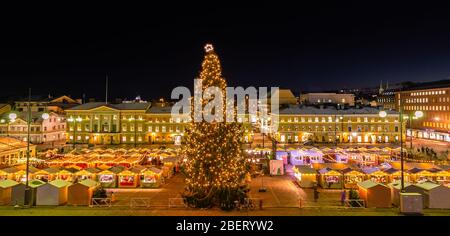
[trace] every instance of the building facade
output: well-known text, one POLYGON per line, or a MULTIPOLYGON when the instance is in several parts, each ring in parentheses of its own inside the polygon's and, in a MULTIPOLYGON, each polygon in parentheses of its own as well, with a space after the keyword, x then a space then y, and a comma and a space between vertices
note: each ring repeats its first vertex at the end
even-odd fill
MULTIPOLYGON (((55 142, 64 142, 65 138, 66 124, 64 116, 53 112, 48 113, 48 119, 43 119, 42 116, 43 112, 32 112, 31 115, 32 120, 30 126, 30 142, 34 144, 50 143, 55 142)), ((3 114, 0 119, 0 137, 10 137, 25 141, 27 141, 28 133, 28 125, 27 120, 28 112, 20 112, 15 111, 3 114), (16 119, 10 119, 9 114, 13 113, 16 114, 16 119)))
POLYGON ((426 88, 417 88, 401 91, 396 93, 396 108, 401 107, 403 112, 408 115, 408 120, 411 116, 411 122, 408 121, 408 128, 407 135, 412 135, 415 137, 436 140, 450 142, 450 86, 444 86, 446 87, 426 88), (416 111, 423 111, 423 117, 419 118, 415 118, 414 115, 416 111))
MULTIPOLYGON (((67 120, 67 143, 74 144, 108 145, 125 144, 131 145, 150 144, 171 144, 180 145, 184 140, 186 129, 190 124, 190 117, 187 115, 171 116, 172 106, 170 103, 132 103, 108 104, 95 102, 80 105, 66 110, 67 120)), ((245 133, 244 142, 252 142, 253 131, 252 127, 245 116, 243 116, 243 128, 245 133)))
POLYGON ((382 93, 377 96, 377 105, 381 107, 386 110, 395 110, 396 108, 396 104, 395 91, 383 91, 382 93))
POLYGON ((325 104, 327 103, 344 105, 353 106, 355 105, 355 96, 354 94, 350 94, 328 93, 308 93, 306 94, 302 94, 300 97, 300 102, 303 104, 310 104, 314 105, 319 104, 325 104))
POLYGON ((274 121, 278 120, 278 130, 272 132, 276 140, 281 143, 298 143, 310 141, 320 143, 396 143, 400 141, 400 124, 398 120, 399 116, 395 111, 387 111, 387 115, 383 118, 379 116, 380 110, 372 107, 341 109, 337 109, 334 107, 320 108, 312 106, 292 106, 285 109, 281 109, 278 114, 272 114, 274 121))
MULTIPOLYGON (((68 96, 64 95, 56 98, 34 99, 30 101, 30 110, 33 112, 53 112, 63 114, 65 110, 70 108, 81 104, 81 101, 73 99, 68 96)), ((28 99, 23 100, 14 102, 14 110, 20 112, 24 112, 28 111, 28 99)))

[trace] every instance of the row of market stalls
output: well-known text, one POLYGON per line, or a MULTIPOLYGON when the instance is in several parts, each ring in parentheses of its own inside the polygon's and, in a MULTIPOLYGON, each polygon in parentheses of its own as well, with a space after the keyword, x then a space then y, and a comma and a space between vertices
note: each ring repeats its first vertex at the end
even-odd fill
MULTIPOLYGON (((365 203, 366 207, 386 208, 400 205, 400 199, 401 185, 399 181, 396 181, 387 185, 375 182, 371 180, 366 180, 357 184, 359 196, 365 203)), ((427 182, 412 184, 407 182, 404 186, 404 193, 413 193, 420 194, 422 201, 422 206, 426 208, 450 209, 450 188, 431 182, 427 182)))
POLYGON ((299 165, 309 165, 315 163, 352 163, 361 166, 371 166, 378 165, 381 161, 390 160, 391 156, 395 156, 396 153, 400 152, 400 148, 393 148, 387 147, 383 148, 373 147, 368 148, 364 147, 354 148, 353 147, 345 148, 338 147, 334 148, 325 147, 321 149, 313 147, 314 148, 289 148, 285 150, 277 150, 275 155, 277 160, 283 160, 284 164, 299 165))
MULTIPOLYGON (((336 189, 345 188, 355 188, 359 182, 367 180, 382 184, 388 184, 397 181, 401 179, 400 162, 393 162, 389 164, 386 164, 371 168, 363 168, 347 163, 313 163, 311 166, 299 165, 293 167, 294 175, 301 187, 312 187, 316 184, 323 188, 332 188, 336 189)), ((405 163, 404 179, 413 183, 432 182, 445 186, 448 186, 450 182, 450 169, 442 168, 430 163, 405 163)))
MULTIPOLYGON (((28 183, 31 190, 31 205, 53 206, 69 204, 67 205, 89 205, 93 196, 93 192, 101 185, 99 183, 93 180, 87 179, 76 183, 72 183, 67 181, 58 179, 48 182, 47 183, 39 180, 33 180, 28 183)), ((0 205, 24 205, 25 193, 26 184, 7 179, 0 181, 0 205)))
MULTIPOLYGON (((32 167, 29 168, 29 180, 38 180, 44 182, 50 182, 56 180, 64 180, 72 183, 88 179, 98 181, 102 187, 109 188, 113 188, 117 187, 122 188, 138 188, 136 187, 150 188, 159 187, 163 179, 169 178, 173 175, 174 171, 172 162, 167 162, 160 169, 153 166, 145 166, 137 165, 130 168, 127 168, 123 166, 115 166, 111 167, 106 165, 95 168, 89 167, 91 168, 82 169, 77 166, 71 166, 67 168, 59 167, 51 167, 44 169, 39 169, 32 167)), ((26 172, 22 169, 14 167, 0 170, 0 180, 11 180, 22 183, 26 182, 26 172)))
POLYGON ((89 149, 74 150, 66 154, 58 154, 53 151, 49 151, 41 154, 40 156, 48 166, 77 166, 84 169, 89 167, 93 168, 104 165, 113 166, 119 165, 128 168, 141 164, 146 164, 150 163, 157 164, 161 161, 168 158, 173 158, 178 156, 178 150, 172 149, 163 149, 165 150, 155 149, 140 148, 138 149, 89 149))

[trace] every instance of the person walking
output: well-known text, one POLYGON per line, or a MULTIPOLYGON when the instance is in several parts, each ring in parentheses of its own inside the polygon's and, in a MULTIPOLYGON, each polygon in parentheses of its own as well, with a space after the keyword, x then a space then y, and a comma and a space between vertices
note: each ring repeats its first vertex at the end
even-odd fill
POLYGON ((346 191, 344 188, 341 193, 341 204, 343 207, 346 199, 346 191))
POLYGON ((314 202, 318 202, 317 201, 319 197, 319 193, 317 189, 317 185, 315 184, 313 189, 314 191, 314 202))

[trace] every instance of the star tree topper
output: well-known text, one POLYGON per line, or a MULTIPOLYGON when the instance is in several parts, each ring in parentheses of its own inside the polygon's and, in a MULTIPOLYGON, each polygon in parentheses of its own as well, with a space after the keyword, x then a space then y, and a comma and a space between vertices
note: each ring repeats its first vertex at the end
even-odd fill
POLYGON ((214 49, 212 44, 206 44, 204 48, 206 52, 209 52, 214 50, 214 49))

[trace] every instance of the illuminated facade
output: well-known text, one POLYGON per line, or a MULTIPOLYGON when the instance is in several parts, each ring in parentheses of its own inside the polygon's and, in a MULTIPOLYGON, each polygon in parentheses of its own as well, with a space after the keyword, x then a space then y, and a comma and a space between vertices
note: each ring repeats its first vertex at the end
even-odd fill
MULTIPOLYGON (((100 102, 82 104, 67 110, 66 109, 67 123, 67 143, 102 145, 127 144, 182 144, 185 133, 185 129, 189 126, 190 116, 184 115, 176 116, 172 117, 171 112, 172 106, 167 103, 133 103, 107 104, 100 102)), ((244 142, 252 142, 253 132, 252 127, 248 120, 248 116, 242 116, 238 119, 245 119, 243 126, 245 130, 244 142)))
POLYGON ((380 110, 372 107, 341 109, 337 109, 334 107, 321 108, 310 106, 291 106, 291 107, 279 110, 279 115, 271 114, 275 116, 272 120, 278 120, 278 130, 273 134, 276 140, 281 143, 299 143, 309 141, 320 143, 396 143, 400 141, 400 128, 398 120, 398 113, 391 111, 386 111, 386 117, 383 118, 379 116, 380 110))
POLYGON ((78 144, 121 144, 144 143, 146 134, 144 115, 150 104, 146 103, 134 103, 112 104, 108 104, 101 102, 93 102, 80 105, 66 110, 67 124, 67 142, 78 144))
POLYGON ((423 111, 423 117, 418 119, 412 119, 410 128, 409 125, 407 134, 411 135, 411 128, 413 136, 416 137, 437 140, 450 142, 450 86, 445 87, 421 89, 419 88, 412 90, 396 92, 396 104, 397 108, 401 105, 404 113, 410 115, 410 117, 414 117, 415 111, 423 111))
MULTIPOLYGON (((56 142, 64 141, 66 137, 65 135, 66 125, 65 119, 62 115, 52 112, 48 113, 49 116, 48 119, 42 119, 42 112, 31 112, 32 121, 30 127, 30 142, 36 144, 56 142)), ((28 132, 27 115, 29 114, 26 112, 21 112, 13 111, 8 113, 3 114, 0 118, 0 136, 6 137, 10 137, 25 141, 27 140, 28 132), (8 116, 12 113, 16 114, 16 119, 12 119, 8 116)))
MULTIPOLYGON (((9 166, 13 165, 18 164, 20 160, 24 160, 26 158, 27 148, 27 143, 20 140, 9 137, 0 137, 0 165, 4 165, 9 166)), ((35 157, 36 155, 36 146, 34 145, 30 145, 30 157, 35 157)))

